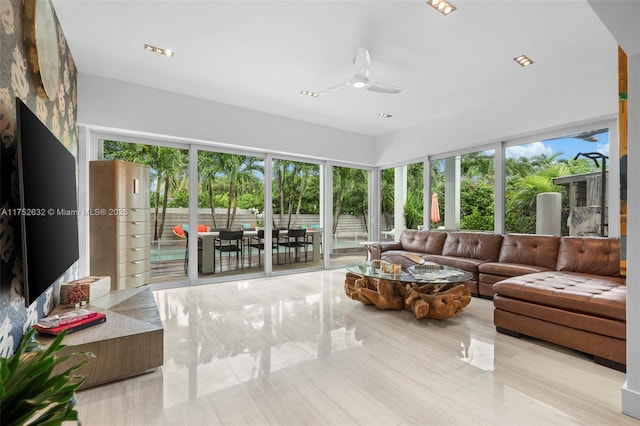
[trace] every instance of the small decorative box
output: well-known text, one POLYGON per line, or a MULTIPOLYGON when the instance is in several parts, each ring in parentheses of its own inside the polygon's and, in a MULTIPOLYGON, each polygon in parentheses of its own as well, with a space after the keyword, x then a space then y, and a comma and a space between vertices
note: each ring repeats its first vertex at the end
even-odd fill
POLYGON ((105 277, 89 276, 60 285, 60 304, 75 304, 84 302, 87 303, 100 297, 106 294, 110 291, 110 277, 105 277))

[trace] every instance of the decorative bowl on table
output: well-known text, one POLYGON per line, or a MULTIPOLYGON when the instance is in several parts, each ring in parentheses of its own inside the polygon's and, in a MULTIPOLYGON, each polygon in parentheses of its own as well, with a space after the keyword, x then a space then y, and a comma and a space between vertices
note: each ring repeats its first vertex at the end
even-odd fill
POLYGON ((461 275, 461 271, 442 268, 440 265, 434 264, 437 266, 429 265, 415 265, 406 269, 416 280, 432 283, 443 283, 457 281, 461 275))

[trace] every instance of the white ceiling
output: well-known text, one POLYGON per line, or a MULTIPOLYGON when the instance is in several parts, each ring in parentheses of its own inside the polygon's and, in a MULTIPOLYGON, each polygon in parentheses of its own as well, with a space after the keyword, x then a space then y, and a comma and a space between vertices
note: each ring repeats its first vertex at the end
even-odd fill
POLYGON ((116 79, 373 136, 383 135, 473 106, 502 103, 509 109, 516 102, 535 100, 538 87, 561 93, 577 84, 601 84, 617 74, 617 65, 610 60, 615 41, 585 0, 526 1, 522 0, 451 0, 458 10, 446 18, 421 0, 354 1, 189 1, 53 0, 55 8, 79 72, 116 79), (391 95, 350 88, 317 98, 300 95, 300 90, 318 91, 346 81, 352 74, 352 59, 358 47, 368 48, 372 58, 371 79, 405 87, 403 93, 391 95), (175 58, 168 58, 143 50, 144 43, 175 50, 175 58), (512 60, 523 52, 536 62, 524 69, 512 60), (378 112, 393 114, 393 119, 378 118, 378 112))

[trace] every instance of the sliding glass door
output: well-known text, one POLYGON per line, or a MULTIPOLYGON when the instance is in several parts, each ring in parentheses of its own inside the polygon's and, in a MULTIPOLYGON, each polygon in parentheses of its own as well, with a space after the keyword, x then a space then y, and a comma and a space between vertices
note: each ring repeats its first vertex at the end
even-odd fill
POLYGON ((364 243, 369 240, 370 229, 369 206, 369 177, 370 173, 366 170, 347 167, 333 166, 332 180, 333 184, 331 247, 330 266, 342 266, 353 260, 363 260, 366 256, 366 249, 364 243))
POLYGON ((197 237, 199 263, 198 267, 199 277, 212 277, 264 271, 264 263, 260 257, 264 250, 263 225, 264 199, 264 160, 259 157, 203 150, 199 150, 197 155, 198 191, 197 237))
POLYGON ((151 244, 150 251, 150 283, 185 280, 186 276, 185 263, 186 259, 185 248, 186 241, 181 224, 187 223, 188 213, 188 150, 165 146, 107 140, 102 141, 102 159, 107 160, 121 160, 149 166, 150 174, 150 215, 148 224, 151 244))
POLYGON ((272 254, 272 263, 274 271, 302 268, 321 267, 323 263, 322 246, 323 233, 327 231, 321 218, 322 205, 321 186, 321 168, 319 164, 277 158, 272 160, 272 202, 271 211, 272 247, 268 247, 272 254))

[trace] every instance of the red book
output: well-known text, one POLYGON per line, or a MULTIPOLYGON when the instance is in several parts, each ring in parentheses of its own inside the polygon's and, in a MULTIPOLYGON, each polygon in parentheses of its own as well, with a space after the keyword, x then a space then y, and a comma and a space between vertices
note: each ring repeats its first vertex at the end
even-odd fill
POLYGON ((84 319, 93 317, 97 315, 97 311, 90 311, 82 309, 65 313, 60 315, 55 315, 48 317, 43 318, 38 321, 38 326, 45 328, 51 328, 73 323, 84 319))
POLYGON ((48 328, 35 325, 34 326, 38 332, 48 334, 56 335, 60 334, 64 329, 68 330, 67 334, 102 323, 106 322, 106 315, 103 313, 97 313, 90 317, 55 327, 48 328))

